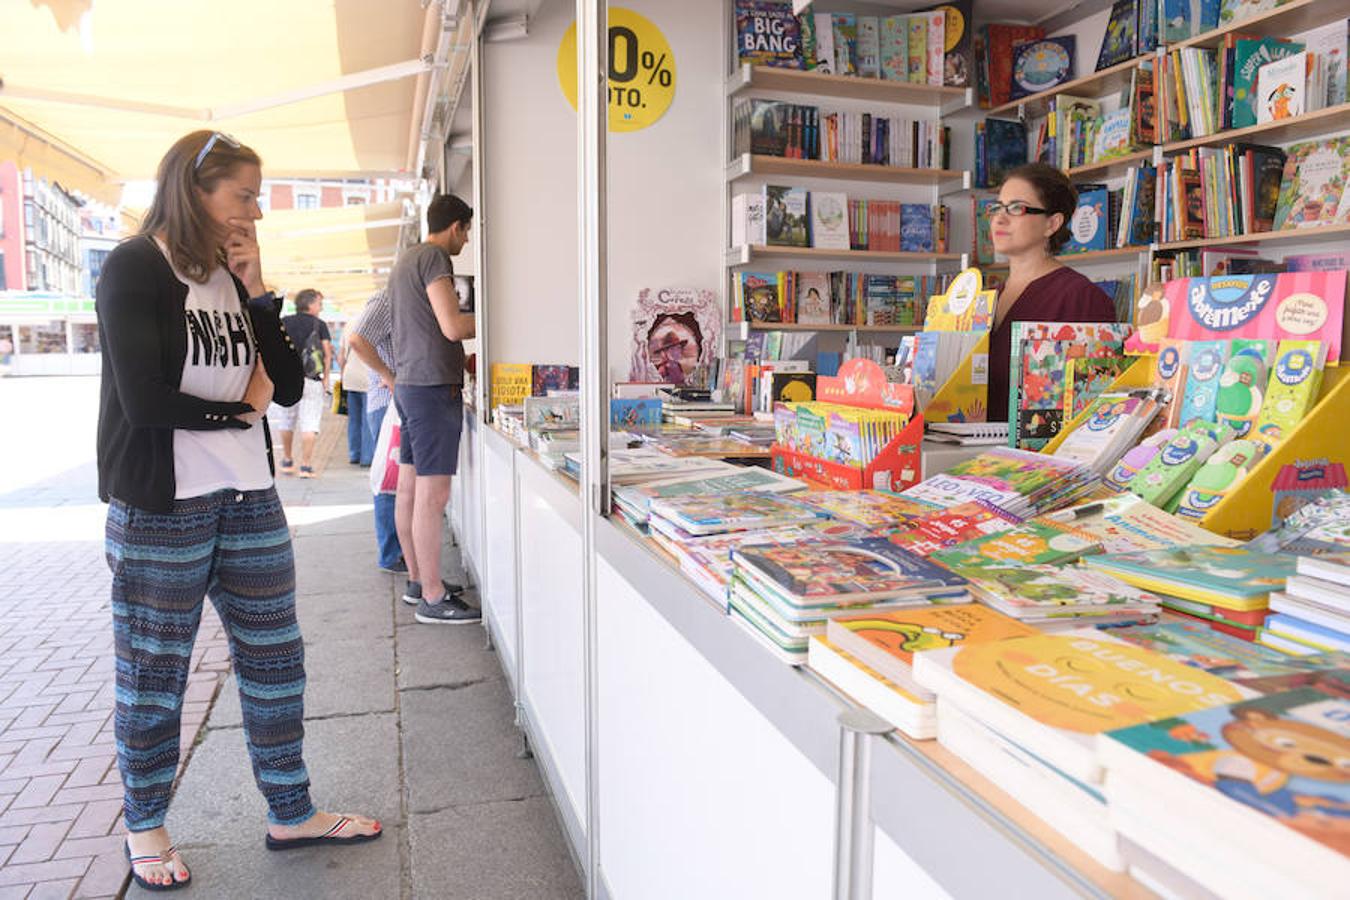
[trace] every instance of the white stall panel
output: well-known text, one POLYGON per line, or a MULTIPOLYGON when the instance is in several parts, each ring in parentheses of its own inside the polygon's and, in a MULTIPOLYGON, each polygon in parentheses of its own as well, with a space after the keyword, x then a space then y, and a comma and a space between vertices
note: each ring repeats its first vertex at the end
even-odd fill
POLYGON ((487 431, 480 475, 483 479, 485 528, 482 571, 484 583, 480 588, 484 614, 489 624, 505 672, 516 693, 520 690, 515 683, 517 654, 516 633, 518 618, 516 606, 516 489, 514 463, 515 449, 492 431, 487 431))
POLYGON ((834 785, 645 601, 639 592, 602 559, 599 564, 600 864, 614 898, 764 897, 816 899, 831 896, 834 785))
POLYGON ((581 535, 576 525, 554 509, 580 502, 537 465, 519 465, 521 582, 519 586, 524 686, 521 692, 533 729, 537 752, 556 771, 566 795, 556 797, 560 806, 569 807, 577 822, 585 823, 585 793, 584 644, 581 535))
POLYGON ((904 898, 908 900, 949 900, 951 895, 944 891, 931 876, 916 863, 884 832, 877 827, 874 832, 873 896, 877 898, 904 898))

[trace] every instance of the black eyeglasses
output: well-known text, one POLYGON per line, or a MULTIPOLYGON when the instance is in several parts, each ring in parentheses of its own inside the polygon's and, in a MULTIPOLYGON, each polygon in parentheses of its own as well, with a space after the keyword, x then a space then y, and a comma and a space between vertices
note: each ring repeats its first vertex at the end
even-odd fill
POLYGON ((1009 216, 1018 217, 1030 214, 1039 215, 1047 215, 1047 209, 1033 206, 1021 201, 1012 201, 1006 204, 996 201, 985 207, 984 213, 987 218, 991 218, 1001 212, 1006 212, 1009 216))
POLYGON ((227 145, 235 149, 240 149, 241 144, 238 140, 222 132, 213 132, 197 155, 194 162, 194 171, 200 168, 204 160, 218 142, 223 142, 227 145))

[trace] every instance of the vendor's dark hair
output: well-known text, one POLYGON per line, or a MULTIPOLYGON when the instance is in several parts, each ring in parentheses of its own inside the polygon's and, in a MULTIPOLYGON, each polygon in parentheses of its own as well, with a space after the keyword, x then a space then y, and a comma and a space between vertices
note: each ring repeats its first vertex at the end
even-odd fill
POLYGON ((1070 225, 1078 202, 1078 192, 1067 176, 1060 170, 1045 163, 1033 162, 1019 167, 1008 173, 1005 180, 1016 178, 1029 183, 1037 195, 1038 205, 1045 209, 1047 216, 1057 212, 1064 217, 1060 228, 1047 239, 1050 253, 1057 253, 1070 239, 1070 225))
POLYGON ((460 222, 467 224, 471 222, 474 210, 463 200, 454 194, 439 194, 429 203, 426 214, 429 234, 437 234, 460 222))

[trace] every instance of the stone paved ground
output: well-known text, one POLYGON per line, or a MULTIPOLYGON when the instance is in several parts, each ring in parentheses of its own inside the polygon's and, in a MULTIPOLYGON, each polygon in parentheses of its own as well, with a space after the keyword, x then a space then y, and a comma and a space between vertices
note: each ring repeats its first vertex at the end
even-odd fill
MULTIPOLYGON (((319 441, 320 478, 279 482, 296 538, 299 613, 307 645, 306 750, 318 802, 379 815, 387 825, 386 839, 351 851, 261 852, 261 800, 252 786, 223 635, 209 603, 195 650, 184 716, 184 757, 169 825, 194 871, 196 897, 568 898, 581 896, 580 884, 535 764, 517 758, 510 699, 495 653, 485 650, 482 629, 419 627, 398 597, 402 581, 376 571, 364 472, 347 466, 341 420, 329 420, 319 441)), ((92 459, 97 379, 0 379, 0 406, 7 420, 42 424, 10 431, 0 451, 0 899, 121 897, 127 882, 120 817, 121 789, 112 746, 112 643, 102 536, 104 507, 97 503, 92 459)))

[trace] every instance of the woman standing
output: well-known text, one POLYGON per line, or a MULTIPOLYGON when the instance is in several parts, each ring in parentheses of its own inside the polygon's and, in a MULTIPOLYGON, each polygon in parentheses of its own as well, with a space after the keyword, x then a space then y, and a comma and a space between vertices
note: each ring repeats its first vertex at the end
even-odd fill
POLYGON ((1060 263, 1054 256, 1069 239, 1069 223, 1077 204, 1077 190, 1061 171, 1039 162, 1015 168, 1005 179, 996 202, 986 208, 994 249, 1009 258, 1010 272, 1006 283, 999 293, 990 345, 988 421, 1007 421, 1009 401, 1011 326, 1016 321, 1085 322, 1113 322, 1116 317, 1112 299, 1084 276, 1060 263))
POLYGON ((159 165, 157 191, 141 233, 118 246, 106 261, 96 292, 103 361, 98 432, 99 494, 108 504, 107 543, 116 652, 116 744, 123 783, 127 852, 137 883, 153 891, 185 887, 191 876, 163 826, 179 756, 180 711, 204 595, 210 597, 228 634, 242 702, 247 743, 257 783, 269 807, 268 848, 373 840, 382 833, 376 820, 315 812, 303 759, 303 646, 295 615, 293 554, 287 523, 274 487, 270 439, 262 414, 271 399, 288 406, 299 401, 304 383, 301 362, 278 320, 280 301, 264 289, 254 223, 259 218, 260 160, 253 151, 224 134, 198 131, 177 141, 159 165))

